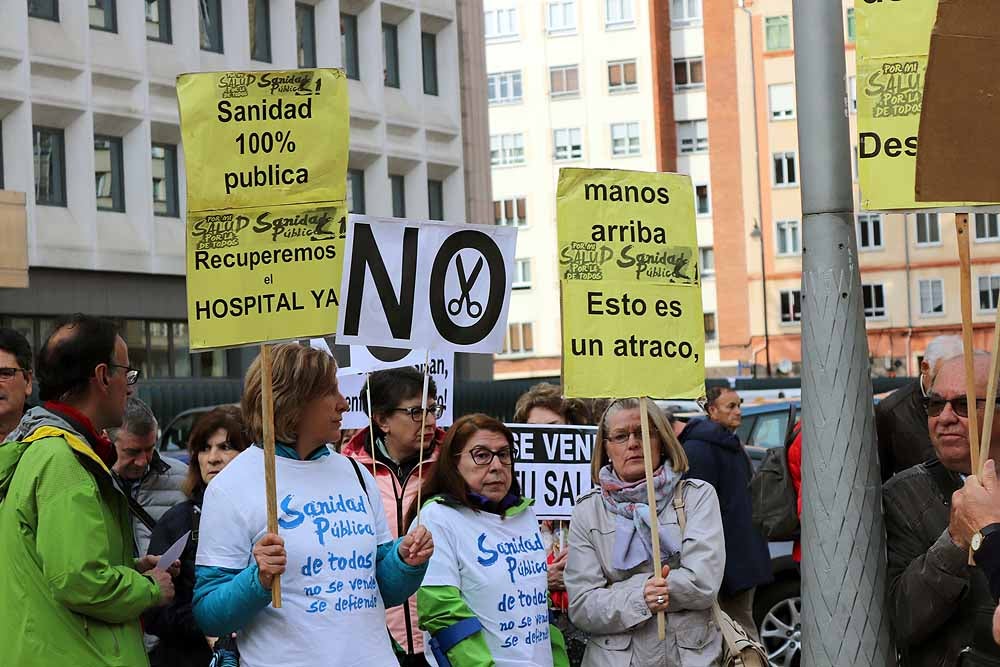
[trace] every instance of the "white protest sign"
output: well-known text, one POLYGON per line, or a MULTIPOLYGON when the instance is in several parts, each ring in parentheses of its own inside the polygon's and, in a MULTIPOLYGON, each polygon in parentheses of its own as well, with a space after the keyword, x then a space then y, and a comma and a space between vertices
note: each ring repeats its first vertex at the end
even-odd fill
MULTIPOLYGON (((426 350, 391 350, 387 348, 367 348, 363 346, 350 346, 351 365, 338 370, 339 389, 348 401, 349 409, 343 414, 342 429, 366 428, 369 424, 367 405, 362 402, 362 390, 367 382, 365 373, 394 368, 413 366, 423 373, 425 358, 428 362, 428 374, 435 384, 436 396, 428 396, 428 403, 436 402, 445 407, 444 415, 436 422, 441 426, 449 426, 453 420, 455 353, 431 351, 428 358, 426 350)), ((333 354, 326 339, 311 339, 311 347, 333 354)))
POLYGON ((519 453, 514 465, 515 473, 523 495, 535 499, 534 509, 539 519, 570 519, 576 498, 592 488, 590 465, 597 429, 591 426, 560 426, 513 424, 507 424, 514 434, 519 453))
POLYGON ((509 227, 349 216, 337 333, 338 343, 483 353, 501 352, 506 328, 516 244, 516 228, 509 227))

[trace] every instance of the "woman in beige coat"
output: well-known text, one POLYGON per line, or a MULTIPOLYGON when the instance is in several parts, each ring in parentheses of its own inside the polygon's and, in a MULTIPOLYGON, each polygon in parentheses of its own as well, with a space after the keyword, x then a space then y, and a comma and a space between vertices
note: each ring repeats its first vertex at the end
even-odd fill
POLYGON ((725 548, 719 504, 713 487, 699 480, 681 480, 688 467, 686 455, 660 409, 646 398, 649 415, 654 484, 663 568, 662 577, 653 572, 650 519, 641 440, 640 408, 638 399, 624 399, 611 403, 601 420, 593 454, 592 475, 598 486, 579 498, 570 523, 569 558, 565 572, 570 618, 577 627, 591 634, 582 667, 644 667, 665 665, 673 667, 713 667, 721 664, 723 638, 713 616, 712 606, 720 588, 725 565, 725 548), (672 502, 676 486, 681 485, 687 516, 687 529, 682 536, 672 502), (666 611, 666 640, 659 642, 655 614, 666 611))

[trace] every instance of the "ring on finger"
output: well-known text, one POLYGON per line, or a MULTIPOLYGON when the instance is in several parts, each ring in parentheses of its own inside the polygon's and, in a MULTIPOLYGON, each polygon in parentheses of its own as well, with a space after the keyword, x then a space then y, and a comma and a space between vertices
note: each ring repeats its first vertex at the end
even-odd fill
POLYGON ((656 599, 657 604, 662 605, 664 604, 664 598, 662 595, 658 595, 656 599))

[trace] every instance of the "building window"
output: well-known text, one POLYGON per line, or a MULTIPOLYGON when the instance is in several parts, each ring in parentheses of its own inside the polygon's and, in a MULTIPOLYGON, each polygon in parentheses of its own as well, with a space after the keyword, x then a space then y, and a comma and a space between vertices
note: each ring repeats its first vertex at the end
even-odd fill
POLYGON ((801 290, 781 290, 780 295, 781 321, 784 324, 796 323, 801 321, 801 290))
POLYGON ((635 59, 610 62, 608 68, 609 92, 614 93, 635 90, 637 86, 636 63, 635 59))
POLYGON ((884 286, 881 284, 862 284, 862 290, 864 313, 866 319, 878 319, 886 317, 884 286))
POLYGON ((924 316, 944 315, 944 310, 943 281, 940 279, 927 279, 918 281, 920 300, 920 313, 924 316))
POLYGON ((512 280, 512 289, 527 289, 531 287, 531 260, 527 258, 515 260, 514 273, 512 280))
POLYGON ((714 251, 713 247, 699 247, 699 266, 701 277, 707 277, 715 274, 714 251))
POLYGON ((715 341, 717 337, 716 320, 716 314, 713 312, 707 312, 703 314, 705 340, 706 342, 715 341))
POLYGON ((548 3, 547 20, 547 28, 549 33, 557 33, 574 31, 576 27, 575 20, 575 0, 553 0, 548 3))
POLYGON ((91 28, 104 31, 113 32, 117 32, 117 22, 115 0, 88 0, 89 16, 89 23, 91 28))
POLYGON ((296 16, 297 50, 297 60, 299 68, 313 68, 317 67, 316 44, 315 13, 314 6, 296 2, 295 8, 296 16))
POLYGON ((123 159, 122 139, 118 137, 95 135, 94 141, 95 161, 95 175, 97 206, 98 210, 125 212, 124 192, 123 159))
POLYGON ((552 97, 556 97, 568 95, 574 95, 579 93, 579 84, 578 69, 577 65, 550 67, 550 93, 552 97))
POLYGON ((516 8, 503 8, 501 9, 492 9, 484 12, 485 22, 485 37, 487 40, 508 39, 518 37, 517 12, 516 8))
POLYGON ((533 351, 533 327, 532 323, 508 323, 508 329, 507 336, 505 337, 502 355, 512 355, 529 353, 533 351))
POLYGON ((702 57, 696 58, 684 58, 674 59, 673 63, 674 71, 674 81, 676 90, 703 88, 705 84, 704 75, 704 61, 702 57))
POLYGON ((248 4, 250 47, 251 59, 262 62, 271 62, 270 20, 269 11, 270 0, 251 0, 248 4))
POLYGON ((868 213, 858 214, 857 221, 858 246, 860 250, 875 250, 882 249, 883 245, 882 240, 882 218, 881 214, 868 213))
POLYGON ((55 21, 59 21, 58 0, 28 0, 28 15, 31 17, 55 21))
POLYGON ((916 213, 916 234, 918 246, 935 246, 940 245, 940 232, 939 217, 937 213, 916 213))
POLYGON ((366 212, 365 201, 365 174, 363 170, 359 169, 347 169, 347 189, 346 200, 349 206, 348 212, 354 214, 363 214, 366 212))
POLYGON ((178 177, 177 160, 177 145, 153 143, 151 148, 152 170, 153 200, 154 216, 179 217, 178 177))
POLYGON ((522 77, 520 71, 511 71, 489 74, 487 80, 488 102, 491 104, 507 104, 520 102, 522 98, 522 77))
POLYGON ((172 30, 170 14, 170 0, 145 0, 145 15, 147 39, 151 41, 156 41, 166 43, 172 43, 172 30))
POLYGON ((423 77, 424 94, 436 96, 439 94, 438 81, 437 51, 436 48, 436 35, 432 33, 421 33, 423 77))
POLYGON ((700 22, 702 18, 702 0, 672 0, 671 5, 671 24, 676 27, 681 27, 695 24, 700 22))
POLYGON ((848 86, 849 108, 852 114, 857 112, 857 76, 852 76, 848 78, 848 86))
POLYGON ((980 311, 996 311, 998 304, 998 300, 1000 300, 1000 275, 988 275, 978 277, 979 305, 980 311))
POLYGON ((395 24, 382 23, 383 49, 384 75, 384 86, 400 89, 399 49, 398 51, 398 30, 395 24))
POLYGON ((617 27, 631 24, 634 22, 632 0, 605 0, 606 18, 606 27, 617 27))
POLYGON ((405 187, 405 176, 396 174, 390 174, 390 179, 393 217, 402 218, 406 218, 405 187))
POLYGON ((768 91, 770 114, 771 120, 777 120, 790 118, 794 118, 795 114, 795 100, 794 85, 790 83, 776 84, 768 86, 768 91))
POLYGON ((976 213, 974 217, 975 223, 975 237, 976 241, 987 241, 989 242, 1000 241, 1000 214, 992 213, 976 213))
POLYGON ((33 127, 33 136, 35 196, 36 205, 66 206, 65 142, 63 130, 40 127, 33 127))
POLYGON ((787 50, 791 48, 791 29, 789 16, 785 15, 783 16, 774 16, 765 18, 765 47, 767 51, 787 50))
POLYGON ((855 11, 853 7, 851 7, 846 9, 846 17, 847 39, 848 43, 854 43, 856 40, 856 34, 855 11))
POLYGON ((525 160, 523 134, 519 133, 513 134, 509 134, 491 135, 490 139, 491 157, 491 166, 516 165, 523 164, 525 160))
POLYGON ((223 34, 221 0, 199 0, 200 41, 202 50, 219 53, 223 53, 223 34))
POLYGON ((775 186, 793 186, 797 185, 796 157, 796 152, 783 152, 773 154, 773 177, 775 186))
POLYGON ((514 197, 492 202, 494 203, 495 225, 505 226, 526 227, 528 223, 526 215, 526 198, 522 197, 514 197))
POLYGON ((347 78, 356 80, 360 80, 357 16, 349 14, 341 14, 341 50, 342 62, 347 78))
POLYGON ((710 215, 711 211, 710 192, 709 184, 695 184, 694 189, 696 208, 696 214, 699 216, 705 216, 710 215))
POLYGON ((444 185, 443 180, 428 179, 427 183, 428 197, 428 216, 430 220, 445 220, 443 195, 444 185))
POLYGON ((800 224, 798 220, 780 220, 776 222, 776 254, 779 256, 793 256, 801 254, 801 247, 800 224))
POLYGON ((677 127, 679 152, 682 154, 687 154, 707 151, 709 146, 708 141, 708 125, 707 120, 689 120, 687 121, 677 121, 677 127))
POLYGON ((612 152, 612 156, 632 156, 640 154, 639 122, 629 122, 627 123, 612 123, 611 128, 612 152))
POLYGON ((580 128, 562 128, 553 130, 554 156, 555 161, 579 159, 583 158, 582 141, 582 132, 580 128))

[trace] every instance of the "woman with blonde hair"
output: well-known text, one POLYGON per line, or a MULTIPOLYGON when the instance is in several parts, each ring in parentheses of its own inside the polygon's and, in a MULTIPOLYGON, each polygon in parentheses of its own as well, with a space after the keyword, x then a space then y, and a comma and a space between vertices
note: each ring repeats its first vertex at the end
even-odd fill
MULTIPOLYGON (((335 362, 327 353, 293 343, 273 347, 273 390, 279 535, 267 531, 263 450, 253 445, 238 456, 209 485, 205 495, 196 565, 194 616, 206 635, 225 636, 238 629, 242 666, 313 667, 336 665, 383 667, 396 661, 385 625, 385 607, 400 604, 417 590, 434 547, 429 532, 421 527, 402 539, 392 540, 375 479, 352 460, 331 451, 329 444, 339 440, 342 414, 349 407, 338 387, 335 362), (281 576, 282 608, 270 606, 274 577, 281 576)), ((258 444, 263 437, 261 361, 258 357, 247 371, 242 406, 248 429, 258 444)))
POLYGON ((570 556, 565 573, 570 618, 577 627, 592 633, 583 662, 584 667, 640 667, 653 664, 692 667, 721 665, 723 636, 713 618, 713 604, 721 584, 725 563, 725 548, 718 500, 712 486, 699 480, 683 479, 688 466, 685 453, 660 409, 650 399, 644 399, 648 411, 656 513, 649 507, 642 442, 639 399, 623 399, 611 402, 600 421, 592 462, 592 475, 597 487, 580 497, 574 509, 570 531, 570 556), (663 572, 653 572, 652 532, 658 530, 663 572), (688 523, 682 534, 673 504, 675 496, 683 501, 688 523), (667 613, 666 640, 659 641, 655 616, 660 612, 667 613))

